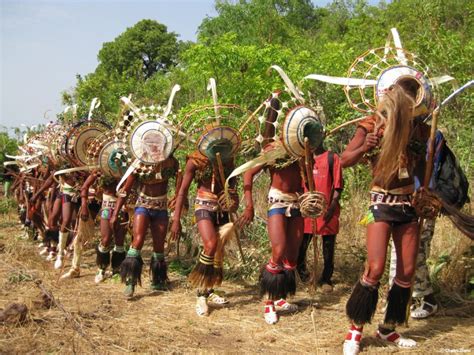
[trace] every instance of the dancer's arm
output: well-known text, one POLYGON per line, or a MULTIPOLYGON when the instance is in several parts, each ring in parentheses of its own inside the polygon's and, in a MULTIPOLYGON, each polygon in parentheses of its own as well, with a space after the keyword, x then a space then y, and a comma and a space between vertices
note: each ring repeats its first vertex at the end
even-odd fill
POLYGON ((262 165, 249 170, 244 173, 243 182, 244 194, 246 205, 244 211, 237 222, 238 227, 243 227, 247 225, 254 220, 254 211, 252 191, 253 187, 253 180, 254 176, 262 170, 265 167, 262 165))
POLYGON ((341 164, 343 168, 351 167, 356 164, 361 160, 365 153, 371 150, 379 144, 379 138, 373 133, 367 133, 365 129, 359 127, 356 131, 353 138, 349 143, 344 151, 341 156, 341 164))
POLYGON ((46 190, 53 185, 54 181, 54 175, 52 172, 43 184, 32 197, 30 202, 34 204, 40 195, 41 194, 46 190))
POLYGON ((80 192, 81 200, 81 216, 80 216, 83 221, 87 221, 89 216, 88 205, 88 196, 90 187, 94 184, 97 179, 97 175, 95 171, 92 174, 88 176, 81 188, 80 192))
POLYGON ((175 210, 174 213, 172 226, 170 231, 172 240, 177 240, 181 230, 181 226, 180 219, 185 200, 187 199, 189 188, 194 178, 196 167, 192 160, 193 159, 189 159, 186 164, 185 172, 183 178, 180 188, 177 194, 175 210))
POLYGON ((127 197, 130 192, 131 191, 136 179, 136 175, 132 174, 126 180, 123 187, 118 191, 117 196, 118 196, 114 210, 111 218, 109 222, 110 225, 113 230, 115 230, 118 219, 119 214, 121 210, 127 199, 127 197))

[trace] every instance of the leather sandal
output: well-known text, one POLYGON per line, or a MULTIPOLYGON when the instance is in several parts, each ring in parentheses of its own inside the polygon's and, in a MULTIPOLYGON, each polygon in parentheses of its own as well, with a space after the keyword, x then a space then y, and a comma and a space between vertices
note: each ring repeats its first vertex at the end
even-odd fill
POLYGON ((436 304, 432 304, 423 300, 420 305, 420 306, 411 311, 410 314, 411 318, 416 319, 424 319, 436 313, 438 309, 438 305, 436 304))
POLYGON ((266 323, 272 325, 277 323, 279 319, 278 315, 276 311, 275 306, 273 303, 268 303, 270 304, 266 304, 264 308, 264 318, 266 323))
POLYGON ((105 281, 106 277, 105 272, 105 270, 101 269, 99 269, 96 274, 95 277, 94 281, 97 285, 98 284, 102 282, 105 281))
POLYGON ((61 280, 73 278, 79 278, 80 276, 80 269, 71 268, 71 269, 60 277, 61 280))
POLYGON ((203 296, 198 296, 197 299, 196 305, 195 307, 197 315, 201 317, 208 316, 209 314, 209 308, 207 302, 207 297, 203 296))
POLYGON ((296 304, 292 304, 283 299, 281 299, 279 300, 274 302, 275 307, 276 311, 292 313, 298 311, 298 307, 296 304))
POLYGON ((208 301, 214 303, 212 304, 221 305, 227 304, 230 302, 225 297, 221 296, 214 292, 211 292, 208 297, 208 301))
POLYGON ((407 338, 402 337, 398 332, 394 331, 390 332, 389 334, 385 335, 380 332, 378 329, 375 336, 380 339, 396 345, 401 348, 411 348, 416 347, 417 343, 415 340, 407 338))
POLYGON ((359 354, 360 348, 360 343, 362 336, 362 327, 360 328, 355 327, 357 326, 351 326, 346 336, 343 346, 343 354, 346 355, 355 355, 359 354))

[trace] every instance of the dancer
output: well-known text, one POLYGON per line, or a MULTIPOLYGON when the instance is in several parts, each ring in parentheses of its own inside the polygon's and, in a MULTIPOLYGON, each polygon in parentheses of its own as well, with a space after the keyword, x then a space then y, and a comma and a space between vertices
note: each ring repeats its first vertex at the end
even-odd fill
POLYGON ((143 265, 141 250, 145 240, 145 236, 149 228, 153 239, 153 252, 150 262, 151 290, 168 290, 168 283, 167 266, 164 254, 164 247, 168 226, 168 201, 167 196, 169 180, 177 175, 180 163, 171 155, 178 145, 175 136, 178 131, 167 118, 171 111, 172 101, 176 92, 180 89, 179 85, 174 86, 168 104, 164 109, 152 107, 158 111, 151 113, 145 113, 134 105, 129 99, 124 97, 122 101, 126 104, 137 118, 132 125, 125 123, 121 125, 128 133, 124 135, 124 141, 130 141, 125 154, 135 159, 126 172, 117 186, 118 191, 116 204, 109 222, 112 229, 117 231, 120 213, 134 185, 139 196, 135 206, 133 222, 133 232, 132 241, 125 259, 121 264, 120 271, 122 282, 126 284, 124 292, 125 297, 130 299, 134 296, 136 284, 141 284, 141 276, 143 265), (155 121, 148 118, 155 116, 155 121))
MULTIPOLYGON (((228 300, 214 292, 214 287, 221 284, 223 277, 222 255, 216 256, 222 234, 221 227, 226 226, 226 229, 234 227, 228 225, 230 221, 229 214, 236 211, 238 207, 238 196, 235 192, 235 180, 231 182, 231 187, 234 191, 230 197, 231 205, 229 206, 224 196, 224 184, 219 175, 216 158, 208 158, 197 151, 188 156, 182 183, 177 196, 173 224, 171 230, 173 239, 177 239, 181 228, 180 221, 184 203, 187 198, 190 185, 195 178, 197 185, 197 194, 195 200, 195 206, 194 215, 203 244, 203 249, 200 254, 198 263, 192 272, 189 278, 191 285, 198 288, 197 297, 196 311, 199 316, 205 316, 209 315, 208 302, 219 304, 227 304, 228 300)), ((222 162, 226 177, 234 168, 233 156, 223 155, 222 162)), ((209 157, 215 156, 215 151, 209 154, 209 157)))
MULTIPOLYGON (((317 217, 323 213, 325 203, 324 198, 321 194, 309 193, 303 194, 303 185, 302 174, 305 170, 300 161, 305 155, 304 142, 305 138, 312 152, 321 144, 323 137, 323 127, 318 114, 313 110, 304 106, 298 106, 285 110, 290 105, 281 96, 281 92, 276 92, 265 102, 266 111, 264 133, 260 141, 264 144, 263 153, 255 160, 255 164, 251 162, 246 164, 249 168, 244 175, 244 190, 246 206, 240 220, 240 225, 245 226, 254 219, 253 188, 254 176, 264 169, 268 169, 271 181, 271 185, 268 194, 268 219, 267 223, 268 233, 272 248, 272 254, 269 261, 262 271, 260 278, 260 286, 261 294, 266 296, 264 311, 264 319, 269 324, 274 324, 278 322, 278 312, 294 312, 298 309, 297 305, 287 302, 288 295, 294 295, 296 291, 296 282, 295 271, 297 263, 298 254, 304 231, 304 220, 300 205, 316 207, 313 217, 317 217), (283 125, 281 138, 277 135, 278 118, 282 117, 286 114, 283 125)), ((297 90, 287 78, 285 82, 288 88, 293 88, 292 94, 304 105, 304 101, 297 90)), ((273 66, 283 78, 287 77, 281 68, 273 66)), ((313 179, 311 173, 308 178, 313 179)))
POLYGON ((365 272, 355 286, 346 306, 346 312, 351 322, 351 326, 344 343, 344 354, 358 354, 364 324, 370 323, 377 307, 379 281, 383 274, 389 239, 393 238, 397 255, 396 276, 389 292, 385 317, 376 334, 378 338, 401 347, 415 347, 417 342, 403 337, 395 330, 395 326, 405 322, 418 249, 418 217, 421 210, 436 211, 437 199, 421 199, 415 195, 414 176, 424 176, 426 145, 430 129, 422 120, 434 110, 436 99, 436 85, 454 79, 446 75, 430 79, 429 68, 417 56, 403 49, 397 30, 393 27, 391 34, 394 44, 368 51, 356 59, 349 70, 349 78, 337 78, 314 74, 306 78, 343 85, 347 97, 352 108, 370 115, 347 123, 360 122, 354 136, 341 156, 342 167, 352 166, 366 158, 372 163, 371 203, 368 214, 363 221, 367 226, 367 260, 365 272), (415 211, 415 200, 421 201, 415 211))
POLYGON ((357 354, 363 326, 371 321, 377 305, 379 281, 383 274, 388 243, 392 235, 398 257, 397 270, 393 285, 389 291, 387 308, 384 320, 377 330, 377 337, 403 347, 415 347, 416 341, 403 337, 395 331, 395 326, 405 322, 406 315, 418 247, 418 218, 411 202, 414 191, 414 168, 416 163, 420 165, 424 162, 423 155, 411 148, 420 142, 426 143, 428 130, 425 125, 414 120, 414 112, 416 92, 411 92, 398 84, 391 86, 380 99, 377 111, 382 116, 374 115, 361 122, 353 138, 342 155, 342 166, 348 167, 358 163, 364 155, 380 145, 380 152, 373 160, 373 178, 371 186, 371 204, 367 218, 367 263, 365 272, 356 285, 346 305, 347 314, 352 324, 344 345, 344 352, 357 354), (377 124, 381 129, 376 129, 377 124))
POLYGON ((214 291, 214 287, 219 286, 223 279, 223 266, 224 248, 227 241, 235 235, 235 229, 232 221, 232 214, 237 210, 239 201, 235 188, 237 179, 230 180, 230 188, 226 193, 224 189, 226 179, 233 170, 235 158, 241 142, 240 133, 236 129, 224 124, 224 120, 229 123, 233 113, 240 111, 237 107, 218 104, 214 78, 211 79, 209 88, 213 89, 214 106, 201 108, 198 112, 192 112, 188 117, 190 121, 194 121, 192 117, 200 117, 201 113, 214 110, 214 114, 208 112, 213 123, 203 123, 200 119, 196 125, 202 124, 200 129, 196 128, 198 146, 196 150, 188 156, 182 183, 177 195, 173 223, 171 229, 172 238, 176 240, 179 236, 184 204, 187 199, 189 188, 194 179, 197 184, 197 195, 195 199, 194 217, 203 243, 203 249, 200 254, 198 262, 189 277, 190 284, 197 289, 196 312, 198 316, 209 316, 209 303, 223 305, 229 302, 225 297, 219 295, 214 291))

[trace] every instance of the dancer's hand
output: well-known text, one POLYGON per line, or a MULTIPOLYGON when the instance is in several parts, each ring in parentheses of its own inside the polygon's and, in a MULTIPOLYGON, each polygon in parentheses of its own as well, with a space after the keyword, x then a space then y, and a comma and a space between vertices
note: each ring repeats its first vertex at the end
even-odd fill
POLYGON ((177 219, 173 221, 170 231, 171 236, 170 234, 171 240, 172 240, 176 241, 179 237, 181 233, 181 226, 180 219, 177 219))
POLYGON ((368 133, 366 136, 363 146, 363 151, 366 152, 367 152, 378 146, 379 142, 379 137, 373 133, 368 133))
POLYGON ((80 217, 82 221, 87 221, 89 217, 89 213, 88 209, 87 204, 83 204, 82 206, 81 204, 81 213, 80 217))
POLYGON ((254 210, 253 206, 247 206, 244 211, 240 217, 237 221, 237 225, 240 229, 241 228, 247 225, 253 221, 254 217, 254 210))
POLYGON ((116 214, 115 216, 115 212, 111 217, 109 221, 110 228, 113 230, 115 230, 118 222, 118 218, 116 214))

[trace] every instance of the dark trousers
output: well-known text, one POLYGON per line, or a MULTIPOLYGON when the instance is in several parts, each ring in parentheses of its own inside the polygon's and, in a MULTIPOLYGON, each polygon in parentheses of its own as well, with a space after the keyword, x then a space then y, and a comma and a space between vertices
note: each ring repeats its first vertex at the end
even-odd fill
MULTIPOLYGON (((332 285, 331 279, 333 274, 334 268, 334 259, 335 245, 336 235, 322 235, 323 247, 322 246, 323 251, 324 267, 321 277, 319 281, 320 284, 324 284, 324 283, 332 285)), ((306 263, 306 256, 307 250, 312 238, 312 234, 305 233, 300 248, 297 263, 297 269, 302 277, 301 273, 307 272, 306 263)))

